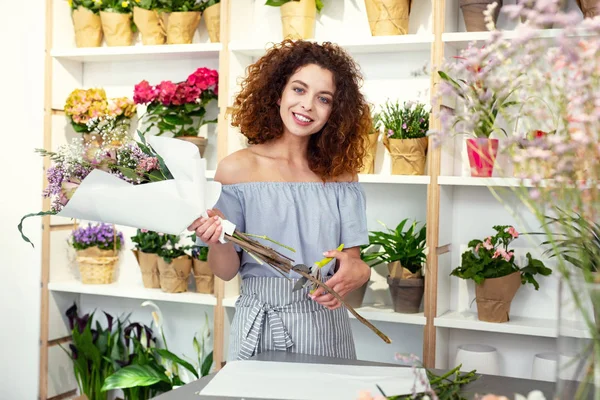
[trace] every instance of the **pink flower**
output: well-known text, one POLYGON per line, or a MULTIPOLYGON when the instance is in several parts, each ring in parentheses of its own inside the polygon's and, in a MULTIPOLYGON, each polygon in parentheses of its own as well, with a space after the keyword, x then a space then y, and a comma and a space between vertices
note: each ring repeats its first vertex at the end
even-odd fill
POLYGON ((383 400, 387 399, 385 397, 381 395, 377 395, 374 397, 371 396, 370 392, 366 391, 361 391, 357 400, 383 400))
POLYGON ((493 246, 491 242, 491 237, 488 236, 484 242, 483 244, 484 248, 488 250, 492 250, 493 248, 493 246))
POLYGON ((519 234, 514 227, 511 226, 506 229, 505 232, 507 232, 514 238, 518 238, 519 236, 519 234))
POLYGON ((478 253, 481 246, 481 243, 478 243, 476 246, 474 251, 476 252, 474 253, 478 253))
POLYGON ((514 252, 512 251, 508 252, 509 253, 505 252, 503 256, 503 257, 505 261, 510 262, 514 255, 514 252))
POLYGON ((503 396, 499 396, 491 394, 488 394, 481 398, 481 400, 509 400, 507 397, 503 396))
POLYGON ((145 80, 136 85, 134 89, 134 94, 133 99, 136 104, 144 104, 153 102, 156 98, 158 94, 159 90, 153 87, 145 80))
POLYGON ((155 87, 158 91, 158 99, 162 104, 167 106, 171 104, 172 99, 174 96, 176 91, 177 85, 170 81, 163 81, 155 87))

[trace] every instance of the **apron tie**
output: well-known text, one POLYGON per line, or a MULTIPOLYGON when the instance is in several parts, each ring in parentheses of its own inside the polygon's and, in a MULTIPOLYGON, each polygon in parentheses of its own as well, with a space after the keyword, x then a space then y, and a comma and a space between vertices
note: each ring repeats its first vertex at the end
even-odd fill
POLYGON ((271 329, 272 337, 275 349, 279 351, 286 351, 286 349, 294 345, 276 309, 269 304, 260 302, 256 300, 253 305, 250 313, 244 327, 240 348, 238 356, 238 360, 246 360, 253 356, 256 352, 265 321, 271 329))

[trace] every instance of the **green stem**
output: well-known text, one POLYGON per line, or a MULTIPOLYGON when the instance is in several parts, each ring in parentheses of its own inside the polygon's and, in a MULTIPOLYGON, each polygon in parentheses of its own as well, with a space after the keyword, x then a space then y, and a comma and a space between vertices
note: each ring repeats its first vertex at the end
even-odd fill
MULTIPOLYGON (((292 248, 288 246, 274 240, 265 235, 258 235, 247 233, 244 234, 247 236, 248 236, 261 239, 266 240, 278 245, 279 246, 287 249, 293 252, 297 252, 292 248)), ((240 239, 242 238, 237 238, 240 239)))

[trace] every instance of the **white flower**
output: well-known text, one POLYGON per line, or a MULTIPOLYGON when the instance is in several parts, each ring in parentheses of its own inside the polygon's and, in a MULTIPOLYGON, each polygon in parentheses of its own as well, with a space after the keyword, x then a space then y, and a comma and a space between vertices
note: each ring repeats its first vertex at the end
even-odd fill
POLYGON ((527 397, 524 396, 520 394, 516 394, 515 396, 515 400, 547 400, 542 392, 538 390, 534 390, 529 393, 527 397))

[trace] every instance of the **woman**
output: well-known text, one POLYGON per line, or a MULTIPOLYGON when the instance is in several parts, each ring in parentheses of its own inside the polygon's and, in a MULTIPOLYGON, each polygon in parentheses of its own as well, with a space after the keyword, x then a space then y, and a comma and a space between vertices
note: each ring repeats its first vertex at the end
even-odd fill
POLYGON ((357 173, 362 165, 366 136, 372 124, 369 107, 360 91, 361 76, 353 60, 340 48, 330 43, 321 45, 302 41, 284 41, 251 66, 234 103, 231 125, 239 127, 251 146, 230 155, 219 163, 215 177, 223 185, 220 199, 207 218, 199 218, 189 227, 205 245, 210 246, 208 262, 215 275, 227 281, 240 274, 242 279, 241 290, 231 331, 229 359, 246 359, 264 350, 278 350, 333 357, 356 358, 355 349, 347 311, 338 300, 320 288, 311 295, 308 288, 292 292, 299 275, 293 271, 287 280, 270 267, 259 263, 231 243, 221 244, 218 239, 222 229, 218 217, 232 221, 241 232, 264 235, 297 250, 293 252, 265 242, 293 260, 295 264, 311 265, 325 256, 337 259, 322 269, 324 280, 342 297, 363 285, 370 277, 370 268, 360 259, 360 246, 368 243, 365 195, 357 180, 357 173), (344 251, 334 251, 340 244, 344 244, 344 251))

